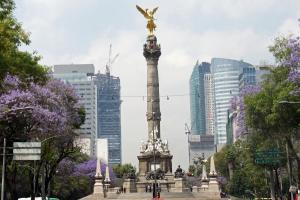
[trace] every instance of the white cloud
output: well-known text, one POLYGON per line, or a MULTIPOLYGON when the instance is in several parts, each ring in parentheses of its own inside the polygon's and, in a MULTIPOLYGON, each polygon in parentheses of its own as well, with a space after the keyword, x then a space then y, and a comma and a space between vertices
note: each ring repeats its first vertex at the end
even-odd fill
POLYGON ((292 18, 294 19, 286 19, 279 28, 278 31, 281 34, 287 35, 292 34, 297 35, 295 34, 299 35, 300 34, 300 30, 299 23, 297 20, 297 18, 292 18))

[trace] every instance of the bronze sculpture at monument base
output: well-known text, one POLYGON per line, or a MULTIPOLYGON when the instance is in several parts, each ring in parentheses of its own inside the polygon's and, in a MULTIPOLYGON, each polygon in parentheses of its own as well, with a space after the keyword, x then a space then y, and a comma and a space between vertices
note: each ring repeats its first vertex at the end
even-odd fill
POLYGON ((162 153, 158 151, 158 152, 155 153, 155 163, 154 160, 153 152, 140 152, 142 153, 138 156, 139 164, 139 172, 137 184, 137 192, 144 192, 147 190, 146 187, 152 186, 155 181, 155 178, 159 186, 160 191, 165 192, 169 192, 175 185, 174 176, 172 173, 172 157, 173 157, 169 152, 167 153, 162 153))

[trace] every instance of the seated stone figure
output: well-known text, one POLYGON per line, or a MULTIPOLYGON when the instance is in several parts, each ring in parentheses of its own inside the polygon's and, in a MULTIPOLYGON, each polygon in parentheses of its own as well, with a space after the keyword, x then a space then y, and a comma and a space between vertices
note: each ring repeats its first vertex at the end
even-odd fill
POLYGON ((136 176, 134 168, 133 170, 132 168, 130 172, 126 174, 126 178, 129 179, 136 179, 136 176))
POLYGON ((179 164, 178 167, 175 172, 175 178, 183 178, 184 177, 184 173, 179 164))
POLYGON ((165 177, 165 173, 160 168, 155 171, 157 172, 153 171, 149 172, 146 174, 146 179, 148 180, 152 180, 156 179, 159 180, 163 180, 165 177))

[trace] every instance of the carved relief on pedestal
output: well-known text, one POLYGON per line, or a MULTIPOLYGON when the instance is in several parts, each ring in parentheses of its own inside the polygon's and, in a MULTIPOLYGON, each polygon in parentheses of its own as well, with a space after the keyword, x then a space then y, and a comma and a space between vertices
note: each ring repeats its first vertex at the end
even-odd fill
POLYGON ((143 141, 141 142, 140 151, 141 154, 148 153, 153 153, 154 147, 155 145, 155 151, 156 151, 163 154, 169 154, 168 141, 166 140, 162 141, 159 137, 154 143, 149 140, 147 142, 143 141))

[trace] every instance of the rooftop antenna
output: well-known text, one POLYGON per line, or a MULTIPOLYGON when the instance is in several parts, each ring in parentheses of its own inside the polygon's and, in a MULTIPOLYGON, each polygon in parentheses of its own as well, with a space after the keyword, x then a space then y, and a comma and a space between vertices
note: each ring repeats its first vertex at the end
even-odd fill
POLYGON ((117 54, 112 58, 112 45, 111 43, 109 49, 109 53, 108 62, 106 64, 105 68, 106 72, 106 76, 107 75, 109 76, 110 74, 112 65, 115 61, 119 55, 119 53, 117 54))

